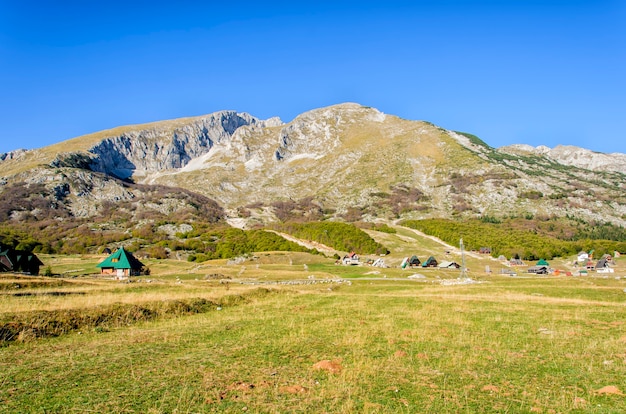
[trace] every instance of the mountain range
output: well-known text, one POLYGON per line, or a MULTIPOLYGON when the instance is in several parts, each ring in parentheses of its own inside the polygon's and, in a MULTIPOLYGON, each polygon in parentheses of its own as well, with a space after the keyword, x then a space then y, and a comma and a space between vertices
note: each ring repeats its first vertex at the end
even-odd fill
POLYGON ((605 154, 567 145, 554 148, 514 145, 495 149, 474 135, 444 129, 428 122, 407 120, 350 102, 305 112, 287 124, 276 118, 262 120, 244 112, 222 111, 203 116, 120 127, 75 138, 39 149, 14 151, 0 155, 1 222, 55 217, 59 221, 100 216, 115 209, 129 213, 137 222, 146 219, 151 211, 166 216, 176 213, 191 220, 201 205, 217 220, 222 219, 242 228, 290 218, 357 220, 365 221, 430 218, 504 217, 530 215, 537 217, 565 216, 626 226, 626 154, 605 154))

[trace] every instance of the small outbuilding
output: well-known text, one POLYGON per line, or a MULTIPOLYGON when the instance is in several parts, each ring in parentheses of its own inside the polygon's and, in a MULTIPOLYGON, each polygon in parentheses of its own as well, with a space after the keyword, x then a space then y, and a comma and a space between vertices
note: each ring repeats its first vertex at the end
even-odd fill
POLYGON ((137 276, 141 274, 144 264, 137 259, 132 254, 121 247, 96 266, 101 269, 101 274, 108 275, 113 275, 117 278, 125 278, 131 276, 137 276))

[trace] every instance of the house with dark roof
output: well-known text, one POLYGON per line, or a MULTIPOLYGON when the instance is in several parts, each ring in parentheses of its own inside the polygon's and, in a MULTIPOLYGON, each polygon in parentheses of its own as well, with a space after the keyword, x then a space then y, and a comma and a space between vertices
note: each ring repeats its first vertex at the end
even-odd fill
POLYGON ((413 255, 409 260, 408 262, 409 266, 414 267, 419 267, 421 263, 420 259, 415 255, 413 255))
POLYGON ((598 272, 603 273, 612 273, 615 271, 611 268, 612 264, 612 257, 609 255, 604 255, 597 263, 595 266, 595 270, 598 272))
POLYGON ((529 273, 538 274, 547 274, 549 273, 549 269, 548 266, 542 265, 535 265, 537 266, 532 266, 527 269, 528 274, 529 273))
POLYGON ((125 278, 131 276, 139 276, 144 266, 145 265, 132 255, 133 254, 121 247, 96 266, 101 269, 101 274, 106 275, 113 275, 117 278, 125 278))
POLYGON ((29 251, 21 250, 17 250, 4 245, 0 245, 0 272, 20 272, 38 276, 40 268, 43 264, 35 254, 29 251))

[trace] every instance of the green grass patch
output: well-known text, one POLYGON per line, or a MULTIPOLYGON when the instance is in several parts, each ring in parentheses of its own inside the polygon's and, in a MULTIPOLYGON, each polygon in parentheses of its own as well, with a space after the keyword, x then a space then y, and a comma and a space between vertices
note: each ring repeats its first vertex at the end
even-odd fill
MULTIPOLYGON (((607 385, 626 392, 626 330, 625 281, 620 278, 524 278, 490 277, 478 284, 445 286, 432 276, 426 282, 354 279, 352 284, 333 287, 322 285, 283 287, 276 290, 231 288, 205 282, 163 283, 156 291, 170 292, 173 299, 182 289, 193 295, 190 299, 123 303, 36 314, 72 319, 91 318, 105 310, 120 322, 107 325, 90 325, 91 329, 70 330, 59 336, 14 343, 0 349, 0 403, 7 412, 65 412, 80 411, 161 413, 184 412, 334 412, 338 413, 457 412, 588 412, 609 413, 626 411, 624 395, 600 393, 607 385), (198 299, 203 293, 216 299, 198 299)), ((153 292, 154 286, 131 283, 133 292, 103 284, 100 288, 115 296, 153 292)), ((35 315, 26 311, 16 314, 2 314, 3 321, 23 321, 35 315)), ((86 292, 98 302, 98 288, 86 292)), ((350 267, 337 266, 337 270, 355 271, 350 267)))

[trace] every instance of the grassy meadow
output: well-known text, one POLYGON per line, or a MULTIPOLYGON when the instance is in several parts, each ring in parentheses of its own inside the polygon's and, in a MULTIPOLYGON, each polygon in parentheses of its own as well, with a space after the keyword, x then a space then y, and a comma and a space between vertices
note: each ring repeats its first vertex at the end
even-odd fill
MULTIPOLYGON (((496 261, 469 254, 467 260, 474 283, 460 283, 458 271, 398 268, 402 256, 408 255, 416 233, 406 230, 396 235, 382 235, 396 255, 387 258, 391 268, 334 265, 334 260, 302 253, 266 253, 237 264, 221 261, 194 263, 172 260, 146 261, 152 275, 133 278, 132 283, 109 280, 91 274, 102 256, 45 256, 41 259, 59 275, 53 278, 0 275, 0 324, 6 333, 19 326, 20 333, 0 343, 0 412, 67 413, 107 412, 124 413, 298 412, 359 413, 615 413, 626 411, 626 266, 619 261, 615 274, 580 277, 519 275, 515 277, 499 275, 496 261), (493 274, 484 273, 485 265, 491 265, 493 274)), ((448 249, 428 238, 420 238, 420 258, 432 254, 442 258, 448 249)))

